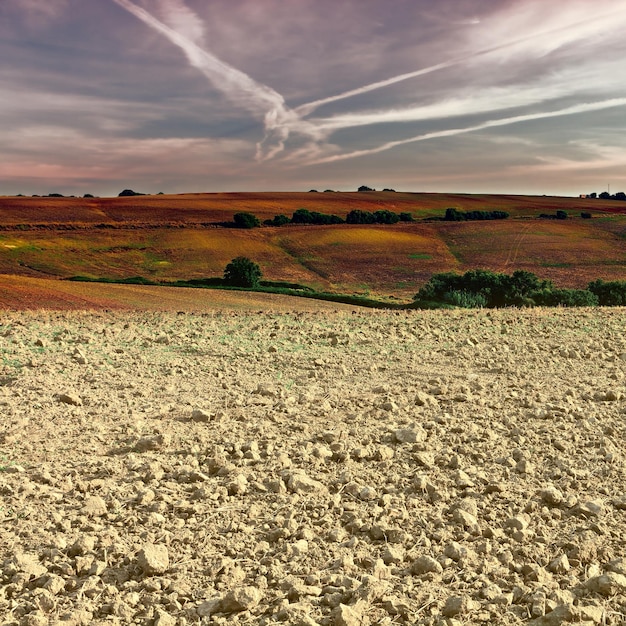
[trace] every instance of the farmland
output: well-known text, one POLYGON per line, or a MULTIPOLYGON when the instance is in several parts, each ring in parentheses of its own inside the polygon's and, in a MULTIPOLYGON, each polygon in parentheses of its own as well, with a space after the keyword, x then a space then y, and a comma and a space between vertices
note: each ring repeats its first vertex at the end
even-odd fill
POLYGON ((389 192, 334 193, 228 193, 140 196, 117 198, 0 197, 0 274, 61 280, 76 275, 117 280, 139 275, 165 284, 174 280, 220 276, 229 260, 242 254, 259 263, 266 279, 303 283, 319 290, 408 300, 433 273, 445 271, 463 272, 476 267, 498 271, 528 270, 563 287, 584 287, 591 279, 620 280, 626 279, 626 203, 593 199, 487 195, 393 193, 389 192), (338 225, 326 226, 292 225, 244 230, 223 227, 238 212, 251 212, 263 221, 281 213, 290 216, 299 208, 345 217, 351 210, 409 212, 415 221, 388 225, 338 225), (500 210, 510 213, 508 220, 477 222, 431 221, 442 216, 449 206, 461 211, 500 210), (567 220, 542 220, 538 215, 567 211, 567 220), (593 219, 581 219, 580 212, 591 212, 593 219))

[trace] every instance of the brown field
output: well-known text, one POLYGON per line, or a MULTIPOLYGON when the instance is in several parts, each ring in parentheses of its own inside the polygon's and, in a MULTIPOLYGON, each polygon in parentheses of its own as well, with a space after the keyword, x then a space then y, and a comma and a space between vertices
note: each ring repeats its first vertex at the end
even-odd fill
POLYGON ((266 279, 303 283, 322 290, 409 299, 435 272, 483 268, 498 271, 529 270, 564 287, 582 287, 594 278, 626 280, 626 203, 591 199, 489 195, 389 193, 233 193, 139 196, 127 198, 0 198, 0 274, 56 279, 76 276, 118 279, 139 276, 163 282, 220 275, 229 260, 243 254, 259 263, 266 279), (353 209, 411 212, 417 221, 389 226, 309 226, 265 227, 248 231, 220 227, 218 223, 230 221, 236 212, 249 211, 263 220, 282 213, 290 216, 298 208, 343 216, 353 209), (422 221, 430 217, 442 216, 447 206, 465 210, 507 210, 512 216, 506 221, 455 223, 422 221), (566 210, 571 217, 564 221, 541 220, 538 214, 566 210), (593 213, 592 220, 580 219, 581 210, 593 213))
POLYGON ((311 312, 351 311, 355 307, 326 301, 271 294, 218 290, 113 284, 71 282, 11 275, 0 275, 0 310, 34 310, 43 308, 62 311, 84 310, 148 311, 201 313, 220 310, 250 312, 269 311, 280 312, 307 311, 311 312))

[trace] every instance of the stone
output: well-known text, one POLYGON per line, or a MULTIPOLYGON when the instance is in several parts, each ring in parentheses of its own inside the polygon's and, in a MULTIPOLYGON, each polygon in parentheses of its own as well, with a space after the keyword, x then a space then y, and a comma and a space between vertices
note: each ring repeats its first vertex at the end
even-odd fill
POLYGON ((563 574, 567 573, 570 569, 570 564, 566 554, 563 554, 553 560, 547 565, 547 569, 551 572, 557 574, 563 574))
POLYGON ((565 498, 563 494, 560 490, 553 486, 550 486, 540 491, 540 496, 543 501, 547 504, 553 506, 558 506, 563 503, 565 498))
POLYGON ((148 575, 161 574, 165 573, 169 567, 169 555, 167 547, 163 545, 147 543, 142 547, 137 556, 137 563, 144 573, 148 575))
POLYGON ((260 603, 263 597, 262 591, 256 587, 252 586, 245 586, 229 591, 226 595, 220 602, 219 611, 226 613, 235 613, 252 609, 260 603))
POLYGON ((626 576, 624 575, 609 571, 602 575, 596 576, 586 581, 585 586, 588 590, 606 597, 610 597, 616 594, 622 594, 626 593, 626 576))
POLYGON ((323 483, 311 478, 304 473, 293 473, 289 475, 286 485, 289 491, 293 493, 323 493, 327 492, 327 488, 323 483))
POLYGON ((395 440, 399 443, 414 443, 421 442, 425 440, 427 436, 426 431, 420 427, 414 427, 412 428, 406 428, 398 429, 394 432, 394 436, 395 440))
POLYGON ((82 406, 83 403, 81 398, 77 395, 73 393, 62 393, 57 396, 57 400, 61 403, 73 406, 82 406))
POLYGON ((359 605, 349 606, 341 603, 331 612, 331 623, 335 626, 366 626, 370 624, 370 620, 363 613, 359 605))
POLYGON ((479 604, 468 596, 452 596, 447 599, 441 613, 446 617, 454 617, 466 614, 478 608, 479 604))
POLYGON ((198 422, 208 422, 212 420, 212 415, 208 412, 202 409, 194 409, 191 414, 191 420, 198 422))
POLYGON ((416 559, 411 566, 412 573, 419 575, 427 573, 433 573, 440 574, 444 571, 441 563, 430 556, 424 555, 416 559))
POLYGON ((89 517, 100 517, 106 515, 108 511, 107 505, 103 498, 97 495, 95 496, 90 496, 86 498, 83 505, 82 512, 89 517))

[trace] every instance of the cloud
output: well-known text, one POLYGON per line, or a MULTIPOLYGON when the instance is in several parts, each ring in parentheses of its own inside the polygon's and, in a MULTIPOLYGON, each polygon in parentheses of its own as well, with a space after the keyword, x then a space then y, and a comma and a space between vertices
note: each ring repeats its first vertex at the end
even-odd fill
POLYGON ((534 113, 487 121, 471 126, 460 128, 452 128, 423 134, 400 140, 388 142, 373 148, 335 155, 311 161, 310 164, 330 163, 383 152, 402 145, 438 138, 450 137, 482 130, 525 122, 573 115, 603 110, 618 107, 626 107, 626 98, 617 98, 599 102, 578 104, 569 107, 554 111, 534 113))
POLYGON ((189 8, 184 2, 184 0, 158 0, 159 13, 161 14, 164 22, 170 26, 173 30, 178 32, 191 41, 199 45, 203 45, 205 33, 205 27, 203 22, 196 13, 189 8))

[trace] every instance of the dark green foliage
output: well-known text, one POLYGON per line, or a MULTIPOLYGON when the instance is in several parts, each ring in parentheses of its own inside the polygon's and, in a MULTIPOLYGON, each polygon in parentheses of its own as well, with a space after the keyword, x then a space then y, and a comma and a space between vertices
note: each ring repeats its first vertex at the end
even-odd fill
POLYGON ((359 193, 360 192, 368 192, 375 191, 375 189, 369 187, 364 185, 363 185, 358 188, 359 193))
POLYGON ((480 221, 489 220, 506 219, 510 216, 508 212, 496 210, 492 211, 482 211, 476 210, 464 212, 460 211, 455 208, 447 208, 444 217, 444 221, 480 221))
POLYGON ((226 267, 224 271, 224 282, 230 286, 251 288, 258 287, 262 274, 260 266, 246 257, 241 256, 232 260, 226 267))
POLYGON ((581 212, 580 217, 584 219, 590 219, 592 218, 592 214, 589 212, 581 212))
POLYGON ((395 189, 389 188, 384 188, 383 191, 386 192, 395 192, 395 189))
POLYGON ((387 210, 379 210, 374 213, 375 222, 379 224, 396 224, 399 220, 399 216, 394 212, 387 210))
POLYGON ((402 222, 413 222, 414 220, 413 215, 409 212, 401 212, 399 216, 399 220, 402 222))
POLYGON ((343 219, 336 215, 325 214, 301 208, 295 211, 292 216, 291 222, 295 224, 308 224, 323 225, 340 224, 345 223, 343 219))
POLYGON ((124 190, 118 194, 118 197, 125 197, 138 196, 147 195, 139 192, 136 192, 130 189, 126 189, 124 190))
POLYGON ((606 282, 599 279, 588 284, 587 289, 597 296, 600 306, 626 306, 626 281, 610 281, 606 282))
POLYGON ((359 210, 351 210, 346 217, 346 223, 351 224, 371 224, 375 223, 375 217, 373 213, 367 211, 359 210))
POLYGON ((290 223, 291 221, 285 214, 275 215, 272 219, 265 220, 264 223, 265 225, 279 227, 290 223))
POLYGON ((246 212, 241 212, 234 214, 233 219, 235 227, 245 229, 251 229, 260 226, 260 221, 254 214, 246 212))
POLYGON ((319 191, 316 189, 311 189, 310 188, 309 193, 316 193, 319 191))
POLYGON ((563 220, 568 218, 568 215, 566 211, 561 210, 557 210, 556 213, 556 219, 563 220))
MULTIPOLYGON (((394 212, 387 210, 380 210, 373 213, 368 211, 358 210, 351 210, 346 217, 346 223, 351 224, 395 224, 401 220, 401 216, 394 212)), ((402 221, 412 221, 412 216, 406 212, 405 217, 410 218, 402 221)))
POLYGON ((595 294, 588 290, 576 289, 559 289, 555 288, 550 290, 544 290, 533 294, 533 299, 536 305, 541 306, 553 306, 574 307, 597 306, 599 302, 598 298, 595 294))
POLYGON ((87 199, 92 198, 94 198, 94 195, 89 193, 87 193, 83 195, 83 198, 87 199))
POLYGON ((553 289, 550 281, 540 279, 530 272, 519 270, 510 275, 496 273, 488 270, 477 269, 469 271, 462 275, 454 273, 445 273, 435 274, 420 290, 414 299, 421 301, 447 302, 459 306, 483 306, 489 308, 512 306, 526 306, 534 304, 533 295, 538 292, 553 289))

